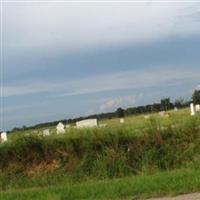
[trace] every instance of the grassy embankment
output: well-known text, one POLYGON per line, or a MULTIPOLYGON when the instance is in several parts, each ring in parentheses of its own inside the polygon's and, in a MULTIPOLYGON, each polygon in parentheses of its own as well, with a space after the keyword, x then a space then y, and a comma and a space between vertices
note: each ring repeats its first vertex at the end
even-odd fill
POLYGON ((60 199, 113 199, 132 196, 138 198, 196 191, 200 190, 200 116, 191 117, 186 109, 178 112, 171 112, 169 118, 161 118, 156 115, 147 120, 142 116, 126 118, 126 124, 120 125, 117 119, 101 122, 109 124, 105 128, 77 130, 72 128, 63 135, 53 135, 48 137, 38 136, 36 134, 28 133, 14 134, 9 137, 9 142, 4 144, 0 145, 0 191, 1 189, 0 199, 51 199, 55 200, 60 199))

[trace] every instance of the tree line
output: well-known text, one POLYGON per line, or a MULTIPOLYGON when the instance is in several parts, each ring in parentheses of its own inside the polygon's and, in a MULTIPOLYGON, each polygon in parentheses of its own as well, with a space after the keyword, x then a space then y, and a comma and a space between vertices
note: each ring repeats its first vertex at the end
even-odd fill
POLYGON ((33 129, 43 128, 52 126, 56 126, 60 121, 65 124, 69 124, 74 123, 81 120, 94 118, 101 119, 110 119, 118 117, 120 118, 125 116, 136 115, 140 114, 151 113, 170 110, 176 108, 178 109, 188 107, 192 101, 195 104, 200 104, 200 90, 195 90, 192 96, 191 100, 186 101, 182 98, 180 98, 176 100, 172 103, 170 99, 171 98, 167 98, 161 99, 160 103, 155 103, 142 106, 132 107, 126 108, 128 109, 119 108, 115 111, 106 113, 95 114, 83 117, 73 118, 50 122, 38 124, 33 126, 29 126, 29 127, 24 126, 21 128, 13 128, 11 132, 16 131, 28 130, 33 129))

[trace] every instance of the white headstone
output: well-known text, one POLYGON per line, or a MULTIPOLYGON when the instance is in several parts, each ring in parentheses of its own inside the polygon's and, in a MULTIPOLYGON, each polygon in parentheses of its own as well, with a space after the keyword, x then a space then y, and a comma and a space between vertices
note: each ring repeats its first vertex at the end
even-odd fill
POLYGON ((166 113, 165 111, 161 111, 160 113, 159 111, 159 116, 164 117, 166 113))
POLYGON ((178 110, 177 106, 176 108, 175 106, 174 111, 177 112, 178 110))
POLYGON ((159 111, 159 115, 162 117, 164 117, 168 118, 169 116, 169 114, 165 111, 161 111, 160 113, 159 111))
POLYGON ((8 140, 7 137, 7 133, 6 132, 2 132, 1 135, 1 142, 6 142, 8 140))
POLYGON ((65 133, 65 128, 64 130, 65 127, 60 121, 59 124, 56 126, 57 134, 60 134, 65 133))
POLYGON ((200 105, 198 104, 196 105, 195 106, 195 111, 198 112, 200 111, 200 105))
POLYGON ((49 136, 50 134, 50 133, 49 129, 45 129, 44 131, 43 129, 43 136, 49 136))
POLYGON ((150 115, 146 115, 145 114, 144 119, 149 119, 150 117, 150 115))
POLYGON ((120 123, 124 123, 125 121, 125 119, 124 118, 120 118, 120 123))
POLYGON ((38 130, 33 130, 35 131, 31 131, 33 132, 31 133, 38 134, 38 130))
POLYGON ((190 104, 191 116, 194 116, 195 114, 195 108, 193 103, 190 104))
POLYGON ((76 122, 76 127, 79 128, 88 128, 97 127, 98 125, 97 119, 85 119, 87 120, 83 120, 76 122))
POLYGON ((71 127, 68 123, 67 125, 65 125, 66 130, 67 129, 71 127))

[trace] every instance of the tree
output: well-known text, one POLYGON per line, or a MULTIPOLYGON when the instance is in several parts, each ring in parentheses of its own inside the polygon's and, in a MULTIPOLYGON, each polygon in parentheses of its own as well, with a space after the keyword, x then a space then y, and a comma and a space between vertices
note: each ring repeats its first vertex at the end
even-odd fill
POLYGON ((117 117, 121 118, 124 117, 124 110, 122 108, 118 108, 116 111, 116 113, 117 117))
POLYGON ((176 99, 174 103, 174 106, 178 108, 180 108, 184 107, 186 103, 184 99, 180 97, 181 98, 176 99))
POLYGON ((173 107, 172 103, 170 102, 170 98, 164 98, 166 99, 161 99, 161 107, 163 110, 167 110, 173 107))
POLYGON ((196 104, 200 104, 200 90, 195 90, 192 96, 193 103, 196 104))

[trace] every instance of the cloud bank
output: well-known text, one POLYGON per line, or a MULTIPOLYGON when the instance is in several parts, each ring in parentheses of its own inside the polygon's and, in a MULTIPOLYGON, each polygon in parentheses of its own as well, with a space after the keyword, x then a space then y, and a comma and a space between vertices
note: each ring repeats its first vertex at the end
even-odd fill
POLYGON ((159 86, 164 84, 168 85, 172 84, 173 85, 181 84, 183 82, 189 82, 193 80, 199 80, 200 76, 200 69, 192 70, 185 68, 177 67, 173 69, 169 67, 165 67, 165 69, 161 68, 152 68, 137 70, 131 70, 101 75, 97 75, 90 77, 69 81, 63 80, 55 82, 41 82, 41 81, 33 83, 26 82, 21 85, 10 85, 3 88, 3 95, 4 97, 20 95, 24 95, 40 93, 42 92, 51 93, 55 96, 59 97, 79 95, 89 94, 108 91, 128 89, 138 89, 159 86))
POLYGON ((70 2, 62 3, 5 3, 5 17, 4 17, 6 40, 6 44, 10 54, 17 48, 19 52, 28 49, 36 49, 53 48, 53 51, 59 51, 60 48, 65 47, 66 51, 74 52, 88 48, 96 48, 102 46, 133 44, 143 44, 148 42, 152 42, 172 36, 185 36, 196 35, 200 33, 199 18, 200 14, 198 8, 200 8, 200 4, 196 3, 176 3, 158 2, 150 3, 140 2, 142 3, 132 2, 127 3, 119 2, 110 3, 102 2, 93 2, 89 3, 74 3, 70 2))

